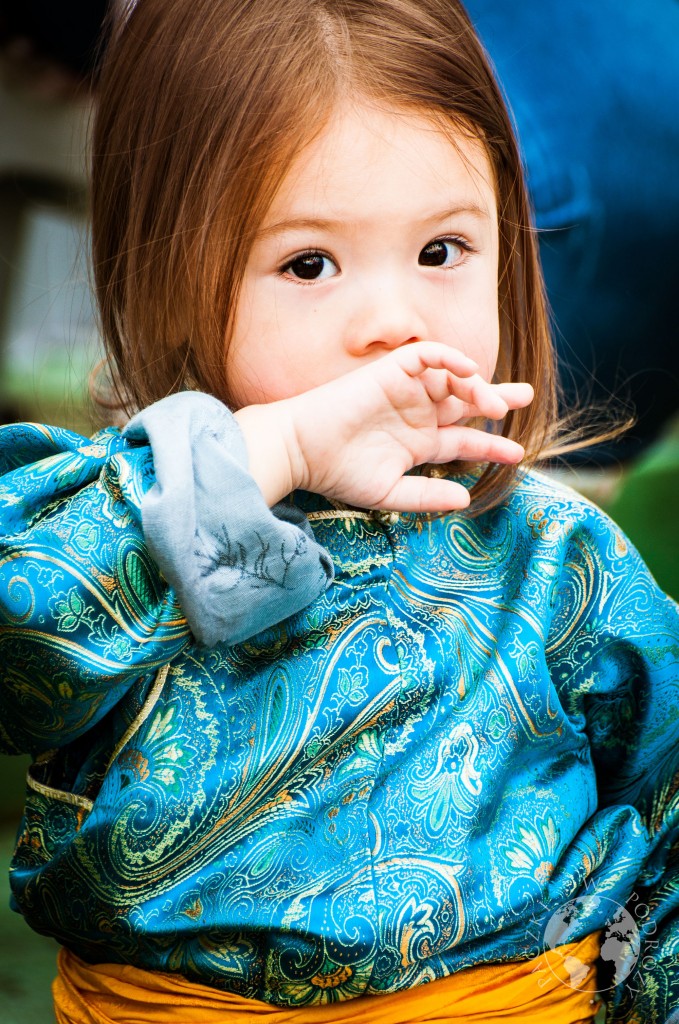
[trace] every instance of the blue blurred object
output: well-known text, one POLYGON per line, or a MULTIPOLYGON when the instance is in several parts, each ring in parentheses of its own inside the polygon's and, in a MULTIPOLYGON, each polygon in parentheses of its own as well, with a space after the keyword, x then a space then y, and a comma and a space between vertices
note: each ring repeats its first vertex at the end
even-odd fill
POLYGON ((557 327, 557 341, 569 406, 576 392, 582 400, 606 401, 612 395, 635 404, 638 424, 621 442, 593 451, 597 463, 630 457, 647 444, 679 406, 679 334, 675 309, 679 276, 679 8, 678 0, 572 0, 567 5, 560 0, 465 0, 467 9, 491 57, 517 123, 534 204, 549 298, 557 327))

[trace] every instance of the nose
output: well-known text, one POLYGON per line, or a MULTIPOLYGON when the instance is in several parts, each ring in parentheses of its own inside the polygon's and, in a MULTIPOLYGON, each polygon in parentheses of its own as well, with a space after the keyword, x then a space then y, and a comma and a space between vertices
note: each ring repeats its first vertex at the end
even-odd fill
POLYGON ((427 336, 426 323, 411 281, 406 282, 397 274, 389 275, 383 274, 377 279, 373 278, 363 282, 354 299, 351 312, 346 322, 345 347, 351 355, 378 354, 380 350, 392 350, 404 344, 425 340, 427 336))

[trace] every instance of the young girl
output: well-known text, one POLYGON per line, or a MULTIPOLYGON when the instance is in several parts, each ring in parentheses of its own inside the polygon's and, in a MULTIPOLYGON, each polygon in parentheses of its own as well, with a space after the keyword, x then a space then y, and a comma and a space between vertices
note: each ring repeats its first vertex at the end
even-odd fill
POLYGON ((93 159, 94 260, 103 328, 128 426, 86 439, 60 429, 23 424, 4 427, 1 445, 2 744, 34 756, 11 878, 14 903, 32 926, 62 942, 54 1000, 59 1022, 393 1021, 591 1021, 603 994, 615 1020, 665 1022, 679 1005, 678 618, 627 542, 598 509, 525 469, 554 434, 555 390, 546 316, 519 159, 498 89, 463 10, 452 0, 140 0, 113 34, 102 74, 93 159))

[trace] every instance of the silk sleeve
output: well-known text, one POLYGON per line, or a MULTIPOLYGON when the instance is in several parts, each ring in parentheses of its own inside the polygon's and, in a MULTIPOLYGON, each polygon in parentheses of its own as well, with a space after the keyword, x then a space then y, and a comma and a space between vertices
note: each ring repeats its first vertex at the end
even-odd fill
POLYGON ((634 547, 602 513, 592 508, 584 522, 575 526, 565 546, 549 642, 554 652, 553 676, 563 688, 562 697, 586 733, 597 780, 599 812, 614 809, 618 863, 630 859, 641 835, 645 856, 638 866, 637 884, 627 903, 628 921, 633 919, 639 943, 629 945, 629 964, 601 964, 609 1006, 608 1021, 663 1024, 679 1010, 679 749, 679 608, 659 590, 634 547))
POLYGON ((149 446, 134 449, 114 430, 101 431, 91 441, 69 431, 29 424, 14 424, 0 428, 0 673, 0 745, 6 752, 39 754, 72 741, 101 719, 136 680, 171 660, 190 640, 189 628, 177 601, 152 560, 143 539, 140 510, 143 494, 153 481, 153 466, 149 446))
POLYGON ((10 753, 28 752, 34 755, 71 742, 100 721, 136 681, 151 675, 192 643, 234 643, 298 611, 324 590, 332 576, 330 558, 315 542, 307 522, 293 509, 269 510, 246 468, 243 443, 226 408, 208 396, 188 393, 165 399, 136 417, 123 434, 108 428, 89 440, 69 431, 29 424, 0 427, 0 748, 10 753))

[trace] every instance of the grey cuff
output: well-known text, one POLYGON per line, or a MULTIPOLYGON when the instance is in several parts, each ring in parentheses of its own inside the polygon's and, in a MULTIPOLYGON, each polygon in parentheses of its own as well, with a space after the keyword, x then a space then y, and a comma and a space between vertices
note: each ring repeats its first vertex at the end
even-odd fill
POLYGON ((155 482, 142 500, 142 525, 148 549, 176 595, 193 634, 204 646, 240 642, 300 611, 323 593, 334 576, 331 557, 316 541, 304 515, 289 504, 269 509, 256 483, 248 473, 246 445, 235 418, 221 402, 211 396, 195 392, 185 392, 167 397, 135 415, 122 433, 130 441, 149 441, 154 461, 155 482))

